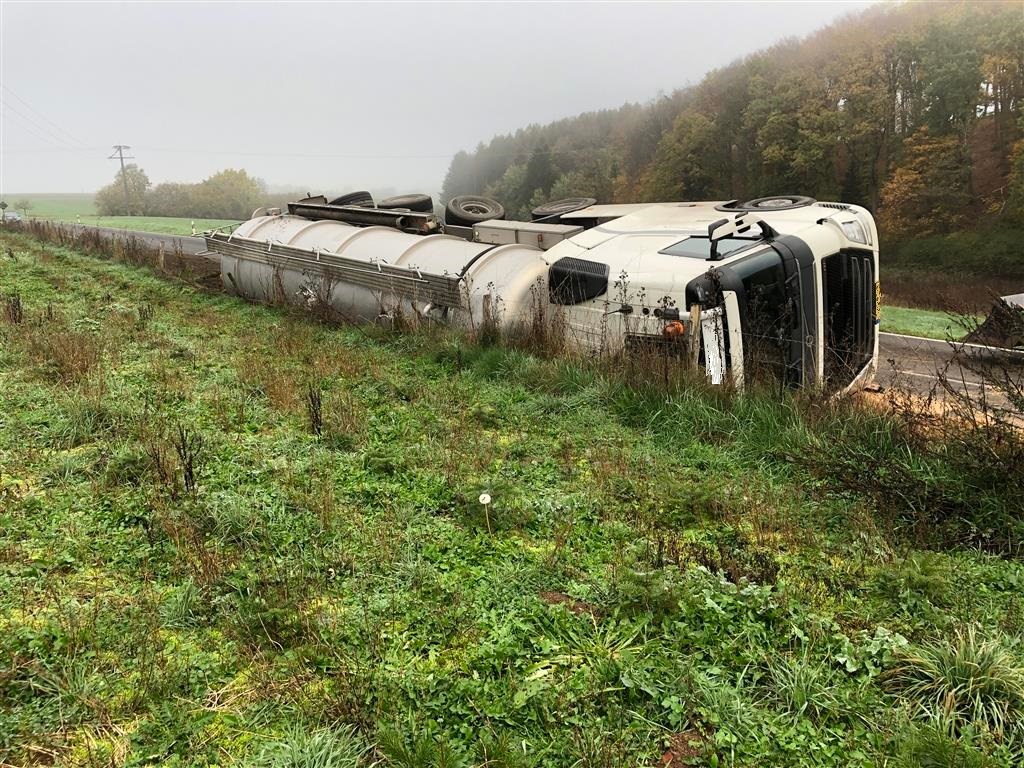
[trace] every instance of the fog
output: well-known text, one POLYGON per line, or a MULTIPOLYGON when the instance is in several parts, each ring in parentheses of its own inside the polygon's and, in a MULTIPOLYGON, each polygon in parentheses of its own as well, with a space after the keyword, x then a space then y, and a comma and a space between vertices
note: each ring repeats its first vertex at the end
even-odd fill
POLYGON ((787 37, 803 36, 867 4, 855 2, 787 3, 440 3, 436 4, 20 3, 0 1, 0 193, 93 191, 113 179, 117 164, 108 158, 114 144, 126 144, 152 181, 198 181, 221 168, 241 167, 275 187, 338 191, 357 188, 436 192, 454 153, 526 125, 652 98, 700 80, 706 72, 787 37))

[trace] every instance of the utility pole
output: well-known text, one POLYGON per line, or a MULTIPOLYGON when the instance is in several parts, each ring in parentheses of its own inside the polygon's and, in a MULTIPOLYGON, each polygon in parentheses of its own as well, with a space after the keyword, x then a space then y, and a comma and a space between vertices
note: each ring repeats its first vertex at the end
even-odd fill
POLYGON ((125 145, 114 145, 114 153, 107 159, 119 159, 121 168, 122 178, 126 207, 127 216, 131 216, 130 202, 128 186, 124 163, 125 159, 135 159, 134 156, 126 156, 123 154, 125 150, 129 150, 131 146, 125 145))

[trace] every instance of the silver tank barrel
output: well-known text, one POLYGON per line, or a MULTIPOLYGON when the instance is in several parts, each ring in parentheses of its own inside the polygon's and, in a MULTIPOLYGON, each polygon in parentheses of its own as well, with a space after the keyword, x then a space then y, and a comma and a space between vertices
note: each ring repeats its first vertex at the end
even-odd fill
POLYGON ((206 236, 208 248, 220 255, 222 282, 227 290, 252 300, 326 306, 343 317, 358 322, 406 311, 464 325, 494 322, 504 324, 528 320, 539 300, 547 301, 547 262, 541 249, 518 244, 496 246, 444 235, 413 235, 387 227, 357 227, 337 221, 308 219, 291 215, 260 216, 242 223, 233 234, 215 233, 206 236))

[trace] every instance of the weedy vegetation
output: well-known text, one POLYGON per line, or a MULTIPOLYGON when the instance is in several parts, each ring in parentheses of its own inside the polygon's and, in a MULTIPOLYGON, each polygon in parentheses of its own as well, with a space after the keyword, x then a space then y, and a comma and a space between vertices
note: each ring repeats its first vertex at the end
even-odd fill
POLYGON ((3 233, 11 258, 0 262, 0 762, 15 765, 200 765, 301 766, 1018 766, 1024 758, 1024 523, 1021 439, 1011 416, 988 408, 942 412, 911 402, 895 408, 795 393, 718 391, 656 363, 619 366, 556 355, 560 343, 466 336, 434 328, 406 331, 328 325, 279 307, 254 306, 134 267, 153 261, 145 250, 3 233))

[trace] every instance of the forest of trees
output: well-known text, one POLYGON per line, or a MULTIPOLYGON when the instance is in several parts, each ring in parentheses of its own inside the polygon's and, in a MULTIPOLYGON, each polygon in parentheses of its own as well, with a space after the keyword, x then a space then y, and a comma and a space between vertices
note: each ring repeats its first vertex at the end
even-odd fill
POLYGON ((266 189, 262 182, 249 176, 244 170, 229 169, 221 171, 198 183, 163 183, 152 186, 146 173, 134 164, 128 164, 123 172, 119 169, 113 182, 97 192, 95 200, 99 215, 139 215, 169 217, 222 219, 247 219, 254 209, 266 203, 266 189), (127 181, 127 202, 124 182, 127 181))
POLYGON ((1020 3, 886 4, 867 9, 800 41, 788 40, 708 74, 700 84, 647 103, 580 115, 543 126, 532 125, 454 156, 441 196, 484 192, 502 201, 511 216, 524 217, 537 203, 568 196, 592 196, 603 202, 750 198, 772 194, 792 193, 863 204, 874 212, 890 239, 944 234, 986 219, 1024 224, 1024 118, 1024 17, 1020 3))

